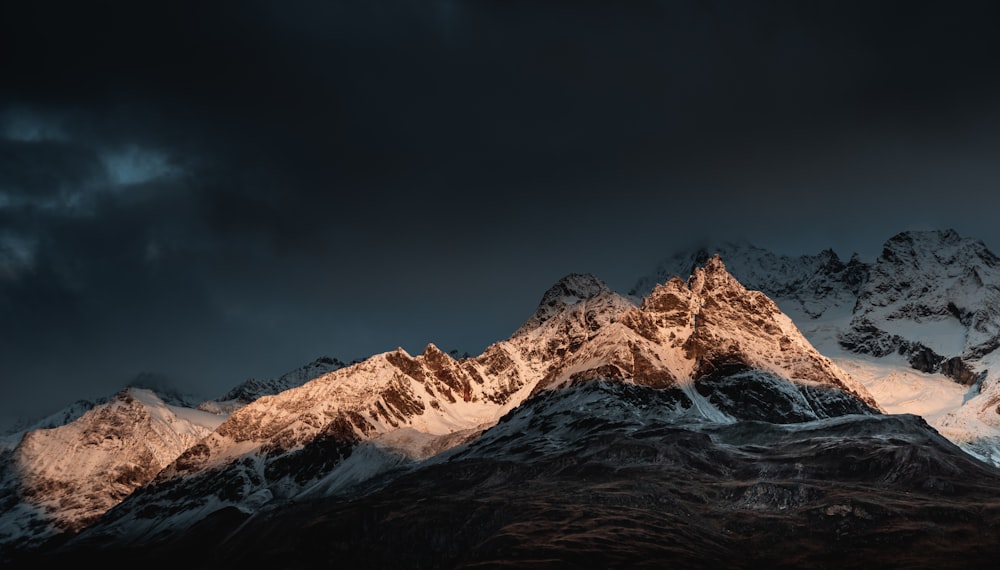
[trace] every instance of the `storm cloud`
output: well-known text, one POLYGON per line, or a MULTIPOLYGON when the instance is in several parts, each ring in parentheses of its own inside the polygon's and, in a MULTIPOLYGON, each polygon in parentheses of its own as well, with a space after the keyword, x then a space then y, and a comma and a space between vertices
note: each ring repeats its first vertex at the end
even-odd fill
POLYGON ((4 423, 50 413, 74 399, 101 397, 150 374, 202 397, 216 397, 247 377, 275 376, 325 354, 349 360, 400 347, 416 353, 427 343, 474 353, 512 333, 531 313, 546 288, 567 272, 590 272, 624 292, 661 258, 706 239, 744 239, 787 253, 811 253, 831 246, 842 255, 874 252, 897 230, 946 226, 1000 248, 996 218, 1000 172, 1000 40, 995 32, 1000 11, 993 2, 648 2, 627 7, 601 2, 375 1, 363 2, 7 2, 0 10, 0 409, 4 423))

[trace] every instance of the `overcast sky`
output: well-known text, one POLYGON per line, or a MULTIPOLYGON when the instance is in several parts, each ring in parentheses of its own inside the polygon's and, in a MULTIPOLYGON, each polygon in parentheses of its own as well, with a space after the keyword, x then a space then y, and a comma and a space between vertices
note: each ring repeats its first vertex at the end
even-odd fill
POLYGON ((512 333, 533 311, 545 290, 567 272, 593 273, 624 293, 664 257, 706 240, 743 239, 785 253, 875 254, 885 239, 904 229, 953 228, 1000 251, 1000 4, 993 2, 488 2, 369 0, 354 2, 4 2, 0 11, 0 425, 48 414, 77 399, 106 396, 144 375, 207 398, 216 397, 248 377, 273 377, 324 355, 350 360, 401 347, 416 354, 428 343, 475 354, 512 333))

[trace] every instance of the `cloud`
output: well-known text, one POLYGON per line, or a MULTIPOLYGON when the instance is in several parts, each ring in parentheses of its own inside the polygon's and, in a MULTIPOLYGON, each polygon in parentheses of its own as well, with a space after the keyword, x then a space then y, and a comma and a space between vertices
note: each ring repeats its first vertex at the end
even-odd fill
POLYGON ((93 149, 66 142, 56 141, 20 141, 0 138, 0 191, 5 197, 6 208, 23 206, 51 210, 72 208, 79 200, 80 193, 96 190, 105 180, 105 171, 97 154, 93 149))
POLYGON ((0 332, 0 380, 24 394, 50 381, 82 398, 146 372, 215 395, 249 375, 279 374, 323 354, 349 359, 402 345, 417 351, 427 342, 473 352, 515 330, 550 284, 569 271, 593 272, 623 290, 661 257, 698 240, 744 237, 789 250, 856 249, 916 223, 963 223, 997 236, 991 222, 964 212, 990 210, 987 194, 1000 177, 994 165, 1000 81, 990 70, 998 52, 995 3, 967 3, 944 10, 934 4, 678 2, 627 7, 587 2, 371 2, 356 3, 241 3, 238 11, 182 1, 155 13, 140 3, 5 4, 0 22, 0 53, 8 54, 0 81, 0 322, 15 323, 0 332))

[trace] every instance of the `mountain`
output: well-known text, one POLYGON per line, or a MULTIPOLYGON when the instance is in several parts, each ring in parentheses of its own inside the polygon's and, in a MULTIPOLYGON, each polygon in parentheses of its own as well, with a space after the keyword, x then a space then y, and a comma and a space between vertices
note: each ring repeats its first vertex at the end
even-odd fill
MULTIPOLYGON (((303 501, 332 496, 357 496, 439 461, 453 450, 485 444, 506 431, 496 423, 549 400, 608 383, 616 390, 638 391, 647 402, 639 404, 661 422, 721 426, 753 420, 781 424, 826 420, 847 415, 881 415, 878 405, 865 388, 816 351, 765 294, 747 290, 727 272, 720 258, 712 257, 685 282, 675 278, 658 286, 636 306, 591 275, 570 274, 545 292, 537 310, 509 339, 493 344, 479 357, 455 360, 432 345, 416 357, 398 349, 321 376, 295 388, 261 398, 241 408, 142 487, 63 547, 77 554, 105 544, 154 551, 178 540, 232 530, 264 512, 272 512, 303 501)), ((601 414, 592 401, 575 413, 582 424, 601 414)), ((533 425, 530 432, 549 439, 551 425, 533 425)))
POLYGON ((113 535, 117 541, 146 541, 166 525, 184 527, 213 512, 253 513, 268 503, 286 501, 317 486, 330 493, 385 471, 405 467, 477 436, 515 406, 519 405, 560 360, 581 349, 592 336, 633 305, 591 275, 571 274, 562 279, 546 292, 536 312, 509 339, 493 344, 477 357, 456 360, 432 344, 414 357, 400 349, 376 355, 360 363, 325 374, 301 386, 261 398, 236 411, 211 434, 181 455, 126 504, 108 513, 99 527, 90 530, 90 536, 113 535))
POLYGON ((847 309, 851 310, 868 275, 870 266, 854 255, 845 262, 830 248, 817 254, 796 256, 780 255, 746 242, 727 242, 704 246, 693 251, 681 251, 664 260, 648 275, 640 277, 629 292, 629 297, 636 298, 646 295, 658 284, 675 277, 684 278, 716 254, 725 260, 728 271, 749 289, 763 292, 777 303, 785 313, 795 317, 802 316, 815 319, 847 309))
MULTIPOLYGON (((755 421, 715 422, 677 416, 677 393, 642 385, 597 380, 536 394, 473 442, 389 481, 370 493, 317 498, 259 512, 233 531, 201 527, 163 550, 126 550, 129 559, 142 561, 174 552, 198 552, 197 568, 236 568, 251 564, 310 569, 328 564, 367 568, 763 568, 992 568, 1000 551, 1000 536, 990 531, 1000 516, 998 473, 960 451, 914 415, 853 414, 789 424, 755 421)), ((87 553, 101 560, 108 552, 87 553)))
POLYGON ((322 357, 279 377, 265 380, 250 379, 235 387, 219 400, 210 400, 194 406, 190 396, 179 394, 160 378, 147 374, 136 376, 131 386, 108 398, 77 402, 0 439, 0 550, 34 545, 75 533, 95 520, 212 431, 233 411, 262 396, 277 393, 344 366, 342 360, 322 357))
POLYGON ((963 384, 971 385, 981 378, 982 368, 974 366, 1000 346, 1000 260, 978 240, 963 239, 953 231, 938 232, 905 232, 889 238, 869 272, 868 281, 859 293, 849 332, 840 343, 852 351, 881 356, 894 352, 905 354, 913 367, 926 372, 942 372, 963 384))
POLYGON ((815 255, 791 256, 776 254, 750 244, 721 243, 692 252, 683 252, 666 259, 648 276, 639 279, 629 295, 646 294, 653 281, 684 274, 715 252, 725 257, 732 274, 742 282, 767 294, 787 313, 813 345, 864 384, 889 411, 921 414, 940 432, 977 457, 1000 465, 1000 387, 997 380, 1000 339, 1000 261, 980 240, 964 237, 952 230, 904 231, 889 238, 876 258, 868 264, 854 255, 845 263, 830 249, 815 255))
POLYGON ((756 388, 766 395, 764 404, 774 421, 826 418, 827 408, 845 407, 862 414, 855 401, 874 409, 879 407, 867 390, 817 352, 773 302, 760 292, 749 291, 730 275, 719 257, 715 256, 695 270, 686 284, 676 277, 654 288, 639 307, 631 308, 589 340, 587 349, 567 357, 541 382, 536 390, 596 378, 616 378, 644 385, 682 389, 687 404, 696 406, 711 419, 721 419, 734 409, 743 408, 756 388), (774 398, 783 398, 781 407, 774 398))
POLYGON ((75 533, 90 524, 173 461, 183 452, 217 427, 221 420, 217 416, 166 404, 152 391, 130 387, 104 403, 95 405, 75 420, 60 426, 27 431, 16 446, 3 452, 0 461, 0 543, 15 543, 22 547, 38 544, 62 533, 75 533))
MULTIPOLYGON (((894 414, 870 371, 876 362, 930 376, 970 391, 942 374, 915 371, 904 354, 876 356, 849 348, 856 315, 887 315, 863 312, 875 271, 854 257, 844 264, 830 251, 797 260, 738 245, 747 254, 733 263, 781 295, 746 288, 717 255, 694 255, 688 276, 662 279, 640 295, 620 296, 591 274, 570 274, 546 291, 534 313, 509 338, 491 345, 479 356, 456 359, 431 344, 418 356, 397 349, 351 364, 320 362, 317 377, 233 407, 231 414, 186 449, 95 520, 65 531, 37 549, 8 544, 7 568, 70 564, 155 565, 178 560, 197 568, 234 568, 247 566, 474 567, 524 566, 845 567, 877 566, 938 567, 944 562, 983 568, 1000 554, 1000 540, 987 531, 1000 515, 1000 471, 957 447, 916 414, 894 414), (839 352, 824 356, 832 341, 839 352)), ((25 503, 11 492, 10 513, 25 503)))
POLYGON ((962 237, 952 230, 902 233, 889 239, 873 265, 866 286, 861 290, 849 329, 841 338, 841 345, 848 350, 874 356, 903 355, 912 367, 923 372, 942 374, 965 388, 961 404, 935 420, 935 427, 970 453, 1000 466, 1000 351, 1000 260, 981 241, 962 237))

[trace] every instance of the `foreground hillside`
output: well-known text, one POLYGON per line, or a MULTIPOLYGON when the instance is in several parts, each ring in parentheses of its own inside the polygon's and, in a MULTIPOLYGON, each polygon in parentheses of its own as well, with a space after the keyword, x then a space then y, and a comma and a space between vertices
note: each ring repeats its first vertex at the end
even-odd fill
POLYGON ((593 381, 533 397, 476 440, 398 477, 375 480, 348 493, 298 500, 247 516, 229 510, 158 543, 130 547, 91 543, 41 558, 48 564, 106 563, 121 560, 140 566, 182 558, 186 566, 205 569, 258 567, 293 568, 666 568, 994 568, 1000 545, 1000 473, 965 454, 915 416, 867 414, 782 424, 750 419, 714 423, 677 404, 683 396, 679 391, 603 381, 593 381))

